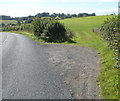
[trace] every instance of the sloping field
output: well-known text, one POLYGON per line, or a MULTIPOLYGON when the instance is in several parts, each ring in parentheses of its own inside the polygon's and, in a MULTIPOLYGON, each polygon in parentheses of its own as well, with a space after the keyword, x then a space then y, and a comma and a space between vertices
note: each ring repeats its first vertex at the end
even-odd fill
POLYGON ((75 32, 76 36, 73 40, 74 40, 78 43, 76 44, 80 44, 82 46, 91 46, 95 48, 99 47, 98 46, 97 44, 105 44, 103 42, 103 40, 102 42, 99 36, 99 35, 96 34, 92 32, 93 27, 94 28, 98 28, 97 27, 99 28, 103 23, 105 19, 110 17, 112 16, 96 16, 94 17, 87 17, 79 18, 67 19, 60 21, 62 22, 70 29, 75 32), (97 40, 97 43, 96 42, 97 40))
POLYGON ((101 56, 101 62, 102 66, 101 73, 98 79, 99 83, 97 84, 100 85, 102 90, 102 95, 103 95, 105 99, 118 99, 118 69, 114 68, 115 60, 113 59, 114 55, 112 50, 107 47, 107 43, 103 40, 100 34, 92 32, 92 29, 95 28, 99 28, 103 23, 106 18, 109 18, 113 16, 93 16, 95 17, 90 17, 76 18, 61 20, 61 22, 65 24, 66 27, 70 29, 74 32, 75 32, 75 37, 72 39, 77 43, 73 43, 73 44, 85 47, 91 47, 97 50, 99 55, 101 56))
POLYGON ((0 23, 8 24, 13 23, 11 24, 16 24, 18 22, 15 20, 0 20, 0 23))

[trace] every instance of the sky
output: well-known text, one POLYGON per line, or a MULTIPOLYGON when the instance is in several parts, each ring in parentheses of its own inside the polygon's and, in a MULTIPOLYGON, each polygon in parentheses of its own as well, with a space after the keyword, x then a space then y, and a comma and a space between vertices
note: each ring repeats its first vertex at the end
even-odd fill
POLYGON ((117 15, 118 11, 118 4, 119 0, 0 0, 0 15, 8 15, 12 17, 19 17, 32 15, 36 15, 37 13, 48 12, 51 14, 54 13, 63 13, 67 14, 68 13, 72 14, 85 13, 96 13, 98 15, 107 15, 116 13, 117 15))

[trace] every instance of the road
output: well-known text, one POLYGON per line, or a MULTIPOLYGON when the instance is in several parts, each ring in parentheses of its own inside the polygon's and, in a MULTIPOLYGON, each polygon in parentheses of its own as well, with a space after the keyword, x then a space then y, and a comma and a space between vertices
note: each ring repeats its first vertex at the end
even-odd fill
POLYGON ((13 33, 0 33, 1 36, 2 34, 2 38, 0 44, 0 49, 2 49, 0 56, 2 56, 2 98, 5 99, 72 99, 71 92, 69 91, 69 87, 63 82, 62 78, 58 73, 54 71, 54 67, 52 63, 49 61, 40 44, 22 35, 17 34, 13 33))

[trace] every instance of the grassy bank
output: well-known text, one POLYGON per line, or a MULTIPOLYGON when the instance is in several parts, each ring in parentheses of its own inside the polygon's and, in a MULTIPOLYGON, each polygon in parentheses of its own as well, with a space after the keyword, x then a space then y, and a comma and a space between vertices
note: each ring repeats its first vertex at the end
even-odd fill
MULTIPOLYGON (((76 43, 71 43, 67 42, 63 44, 70 44, 77 45, 85 47, 92 47, 92 48, 97 50, 99 55, 100 55, 101 59, 102 68, 101 71, 100 75, 98 79, 99 83, 97 83, 101 86, 102 90, 102 94, 105 99, 117 99, 118 97, 118 69, 116 68, 114 68, 115 62, 114 58, 113 60, 114 55, 113 51, 107 47, 107 43, 103 40, 100 34, 92 32, 92 29, 97 27, 97 28, 101 26, 106 18, 112 17, 110 16, 97 16, 93 17, 88 17, 78 18, 66 19, 59 21, 63 23, 64 23, 66 27, 70 29, 74 32, 75 32, 75 36, 72 40, 76 43)), ((32 33, 26 32, 16 32, 14 33, 19 33, 27 36, 37 41, 43 41, 36 38, 32 33)))

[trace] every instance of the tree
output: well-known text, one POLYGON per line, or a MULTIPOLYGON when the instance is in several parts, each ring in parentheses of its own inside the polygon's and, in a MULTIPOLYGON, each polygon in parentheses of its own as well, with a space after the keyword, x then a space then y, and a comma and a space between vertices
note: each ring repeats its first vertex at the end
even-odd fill
POLYGON ((79 12, 78 17, 83 17, 83 15, 84 14, 80 13, 79 12))

